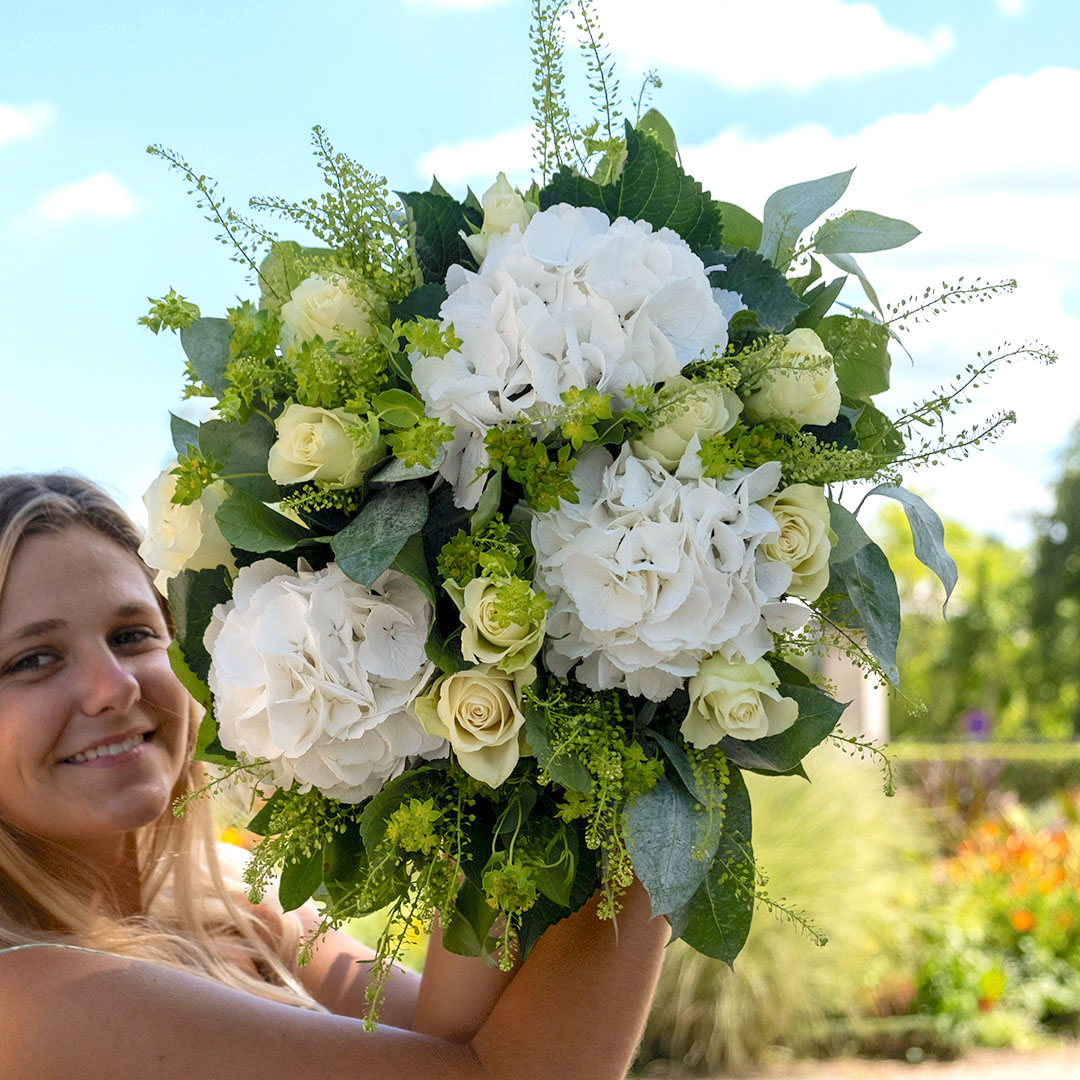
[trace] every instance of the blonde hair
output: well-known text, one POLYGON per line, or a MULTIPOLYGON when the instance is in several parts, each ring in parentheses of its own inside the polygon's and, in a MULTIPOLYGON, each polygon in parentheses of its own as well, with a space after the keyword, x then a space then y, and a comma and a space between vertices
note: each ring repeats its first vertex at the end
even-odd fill
MULTIPOLYGON (((257 908, 248 903, 238 869, 221 860, 209 804, 195 799, 180 819, 169 812, 134 833, 141 889, 141 912, 136 918, 117 915, 110 883, 99 871, 47 840, 29 835, 0 820, 0 947, 38 942, 63 942, 151 960, 198 974, 228 986, 288 1004, 319 1008, 296 979, 296 958, 301 929, 299 919, 264 904, 257 908)), ((138 558, 139 534, 135 526, 106 494, 82 477, 54 474, 0 477, 0 596, 18 545, 30 537, 78 526, 95 530, 138 558)), ((204 785, 203 765, 189 760, 172 794, 175 799, 204 785)), ((152 586, 153 573, 144 567, 152 586)))

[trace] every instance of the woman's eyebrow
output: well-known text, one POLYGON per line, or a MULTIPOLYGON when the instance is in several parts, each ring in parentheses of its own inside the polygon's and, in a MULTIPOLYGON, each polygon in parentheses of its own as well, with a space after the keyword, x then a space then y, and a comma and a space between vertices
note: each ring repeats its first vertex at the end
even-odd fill
POLYGON ((67 624, 63 619, 48 619, 27 624, 10 635, 11 640, 23 640, 65 628, 67 624))

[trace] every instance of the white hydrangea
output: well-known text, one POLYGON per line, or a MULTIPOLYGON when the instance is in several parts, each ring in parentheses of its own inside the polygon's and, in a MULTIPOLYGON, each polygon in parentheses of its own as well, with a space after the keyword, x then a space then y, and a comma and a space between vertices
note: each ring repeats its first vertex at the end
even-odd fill
POLYGON ((573 475, 581 501, 535 516, 531 533, 537 561, 536 584, 549 598, 547 665, 563 678, 576 663, 575 678, 594 690, 623 687, 630 693, 660 702, 676 691, 708 655, 718 654, 733 661, 753 663, 773 647, 772 632, 801 626, 809 612, 798 605, 778 602, 791 580, 790 566, 763 557, 761 543, 778 535, 774 518, 756 502, 776 490, 782 469, 775 461, 719 481, 700 477, 695 444, 684 459, 686 467, 674 476, 656 461, 636 459, 625 445, 616 459, 600 447, 583 454, 573 475))
POLYGON ((410 707, 434 670, 424 653, 431 607, 413 580, 392 570, 383 573, 370 590, 348 578, 336 563, 314 572, 302 565, 296 572, 273 559, 265 559, 239 570, 231 601, 216 608, 204 640, 212 661, 209 676, 222 746, 249 758, 268 762, 274 783, 287 788, 294 782, 352 804, 376 793, 386 781, 399 774, 410 758, 447 756, 448 742, 425 733, 410 707))
POLYGON ((612 223, 601 210, 559 204, 535 215, 524 230, 514 223, 506 234, 491 237, 488 253, 477 273, 453 265, 447 275, 448 297, 440 311, 443 326, 452 324, 463 345, 440 358, 413 354, 413 378, 431 414, 452 426, 456 433, 440 471, 454 485, 456 505, 474 508, 482 492, 489 459, 483 441, 488 429, 534 406, 561 405, 560 394, 572 387, 594 387, 617 398, 627 386, 654 384, 675 375, 699 354, 727 346, 727 319, 712 292, 701 261, 674 231, 620 218, 612 223))

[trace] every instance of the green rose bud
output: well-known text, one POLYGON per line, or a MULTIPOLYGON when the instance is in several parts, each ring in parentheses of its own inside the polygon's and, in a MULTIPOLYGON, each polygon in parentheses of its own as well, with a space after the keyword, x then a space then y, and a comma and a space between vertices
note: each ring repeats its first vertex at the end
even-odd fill
POLYGON ((761 546, 760 550, 768 559, 785 563, 792 568, 792 581, 786 592, 809 601, 817 599, 826 587, 829 577, 829 560, 831 549, 837 538, 830 525, 829 507, 823 488, 804 484, 796 484, 760 501, 760 505, 775 517, 779 530, 778 538, 761 546))
POLYGON ((770 664, 762 658, 753 664, 727 662, 717 653, 702 662, 698 672, 689 682, 690 707, 680 729, 686 741, 699 750, 719 743, 726 736, 748 741, 781 733, 793 725, 798 715, 798 704, 792 699, 783 697, 778 691, 779 680, 770 664))
POLYGON ((509 675, 487 664, 445 675, 436 680, 428 692, 414 701, 415 714, 429 734, 449 740, 459 764, 470 775, 494 788, 506 780, 518 762, 521 752, 519 736, 525 720, 520 708, 521 691, 536 679, 536 670, 531 664, 509 675))
POLYGON ((695 384, 680 375, 665 381, 660 391, 661 401, 666 393, 693 388, 693 395, 684 399, 684 411, 668 423, 644 434, 639 438, 630 440, 631 451, 637 458, 657 460, 666 470, 674 473, 695 433, 701 442, 715 435, 724 434, 734 426, 742 410, 742 404, 734 392, 695 384))
POLYGON ((356 487, 365 471, 386 455, 376 417, 362 419, 340 408, 328 409, 290 404, 276 420, 278 438, 269 451, 267 471, 275 482, 284 486, 316 481, 337 488, 356 487))
POLYGON ((538 205, 526 201, 508 182, 505 173, 500 172, 495 183, 484 194, 481 201, 484 212, 484 220, 479 232, 465 237, 465 241, 477 263, 481 263, 486 255, 492 237, 505 234, 516 224, 524 231, 532 217, 539 209, 538 205))
POLYGON ((536 593, 527 588, 528 606, 533 609, 532 616, 520 623, 499 618, 500 582, 487 577, 474 578, 463 590, 451 581, 444 586, 458 607, 463 628, 461 642, 462 656, 470 662, 493 665, 506 673, 511 673, 531 663, 543 644, 547 616, 536 614, 536 593))
POLYGON ((836 420, 841 402, 832 357, 814 331, 800 327, 787 336, 776 366, 765 371, 760 388, 745 400, 746 417, 754 422, 776 419, 791 419, 801 425, 824 426, 836 420))

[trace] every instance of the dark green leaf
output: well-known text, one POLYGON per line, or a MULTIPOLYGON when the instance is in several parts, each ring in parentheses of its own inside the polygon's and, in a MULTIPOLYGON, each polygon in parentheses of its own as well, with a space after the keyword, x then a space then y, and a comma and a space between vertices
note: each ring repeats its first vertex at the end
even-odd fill
POLYGON ((173 446, 178 455, 187 453, 189 446, 199 447, 199 426, 187 420, 170 413, 170 427, 173 446))
POLYGON ((442 303, 447 299, 447 292, 443 283, 429 283, 416 288, 401 301, 391 302, 389 306, 389 315, 391 322, 395 320, 408 321, 414 318, 421 317, 438 319, 442 303))
POLYGON ((700 790, 690 761, 684 749, 658 732, 650 731, 649 733, 656 742, 678 774, 683 783, 691 794, 699 803, 705 801, 700 790))
POLYGON ((211 699, 210 691, 204 680, 200 678, 192 671, 184 657, 183 652, 177 639, 173 639, 169 644, 167 652, 174 673, 184 687, 195 700, 205 707, 209 707, 211 699))
POLYGON ((737 205, 718 200, 717 204, 721 213, 723 233, 723 242, 722 246, 725 251, 733 253, 742 248, 747 248, 754 252, 759 248, 762 234, 762 222, 754 216, 737 205))
POLYGON ((697 951, 731 965, 746 941, 753 914, 756 871, 753 860, 751 810, 749 796, 739 770, 733 767, 726 797, 724 825, 717 852, 701 885, 687 905, 670 916, 673 932, 697 951))
POLYGON ((781 694, 796 701, 799 707, 799 715, 793 726, 782 733, 755 740, 741 740, 726 736, 719 745, 729 759, 739 765, 774 773, 784 773, 798 766, 807 753, 825 739, 834 729, 847 704, 837 702, 818 690, 800 685, 782 684, 778 687, 781 694))
POLYGON ((757 251, 780 270, 787 270, 801 233, 840 199, 847 187, 854 169, 843 172, 782 188, 770 195, 764 207, 762 237, 757 251))
MULTIPOLYGON (((624 813, 628 849, 636 874, 650 896, 653 915, 666 915, 687 904, 700 886, 709 867, 710 851, 707 859, 694 859, 693 851, 707 827, 700 805, 677 779, 673 782, 665 775, 650 789, 633 800, 624 813)), ((714 840, 719 843, 720 833, 713 829, 714 840)))
POLYGON ((526 702, 522 708, 526 718, 524 727, 525 737, 540 766, 548 772, 554 781, 569 789, 584 793, 591 789, 593 780, 580 759, 565 749, 558 750, 551 745, 547 719, 545 711, 526 702))
POLYGON ((215 607, 232 599, 228 575, 224 567, 203 570, 184 570, 168 581, 168 600, 175 631, 175 636, 188 666, 195 676, 205 682, 209 671, 210 658, 203 644, 203 638, 215 607))
POLYGON ((211 709, 207 708, 201 721, 197 735, 193 756, 196 760, 218 765, 229 765, 234 764, 236 760, 235 755, 224 748, 218 737, 218 726, 211 709))
POLYGON ((424 416, 424 403, 414 395, 402 389, 392 388, 375 396, 372 400, 372 406, 379 417, 392 427, 411 428, 424 416))
POLYGON ((391 814, 400 806, 414 797, 424 783, 425 774, 431 769, 423 766, 406 772, 387 782, 377 794, 372 797, 365 807, 360 819, 360 830, 365 850, 370 858, 376 858, 378 846, 384 838, 391 814))
POLYGON ((894 683, 898 681, 899 675, 896 663, 896 651, 900 628, 900 605, 895 579, 886 557, 877 545, 871 542, 861 548, 850 561, 832 566, 832 574, 849 598, 865 631, 869 650, 876 657, 887 677, 894 683))
POLYGON ((878 456, 891 458, 899 455, 905 448, 904 439, 888 417, 879 410, 871 403, 865 403, 855 423, 855 432, 860 448, 878 456))
POLYGON ((180 331, 181 344, 195 374, 220 399, 226 388, 225 369, 229 359, 229 345, 232 335, 232 329, 227 320, 222 318, 202 317, 180 331))
POLYGON ((821 320, 825 317, 842 290, 847 278, 842 276, 827 284, 824 283, 802 296, 802 300, 807 305, 806 309, 795 318, 795 326, 799 328, 815 328, 821 320))
POLYGON ((482 955, 488 936, 498 911, 488 904, 483 890, 466 878, 459 890, 454 909, 443 918, 442 933, 442 944, 449 951, 459 955, 474 956, 482 955))
POLYGON ((470 235, 469 221, 479 226, 483 217, 450 197, 429 192, 397 192, 398 196, 408 209, 410 220, 415 229, 413 240, 415 253, 425 284, 443 284, 447 271, 453 263, 474 265, 474 260, 461 234, 470 235))
POLYGON ((830 553, 830 562, 843 563, 854 557, 858 550, 871 541, 855 516, 840 504, 829 501, 830 525, 837 537, 830 553))
POLYGON ((312 539, 313 534, 302 526, 267 506, 261 501, 242 491, 235 491, 218 507, 215 517, 222 534, 230 546, 255 553, 281 552, 289 550, 312 539))
POLYGON ((859 317, 836 315, 827 317, 818 324, 816 331, 825 347, 832 355, 839 388, 842 395, 864 402, 873 395, 888 390, 891 361, 887 347, 890 335, 884 326, 859 317))
POLYGON ((415 533, 405 543, 392 564, 392 568, 408 576, 417 584, 434 608, 437 597, 429 569, 425 560, 421 536, 415 533))
POLYGON ((522 958, 526 957, 543 932, 582 907, 595 892, 599 884, 598 880, 596 854, 583 844, 578 843, 579 854, 568 907, 559 905, 541 893, 534 905, 522 917, 518 938, 522 958))
POLYGON ((292 911, 306 903, 322 882, 324 869, 324 854, 321 845, 310 855, 284 865, 280 880, 278 896, 282 907, 285 911, 292 911))
POLYGON ((654 138, 636 130, 627 122, 625 126, 627 145, 627 160, 621 176, 616 182, 602 186, 564 167, 540 193, 541 210, 564 201, 576 206, 592 206, 602 210, 613 220, 620 216, 649 222, 656 228, 667 227, 679 234, 695 250, 720 247, 722 239, 721 209, 699 183, 683 171, 673 156, 666 152, 654 138))
POLYGON ((945 548, 945 538, 944 525, 934 510, 919 496, 901 487, 879 485, 871 490, 866 497, 877 494, 899 502, 905 511, 913 537, 914 553, 919 560, 938 577, 945 589, 945 600, 942 610, 944 615, 950 597, 958 579, 957 565, 945 548))
MULTIPOLYGON (((755 313, 760 326, 779 331, 788 326, 804 308, 804 304, 794 295, 783 274, 761 256, 748 249, 742 249, 734 257, 724 256, 720 259, 725 265, 725 269, 713 271, 708 278, 713 287, 735 291, 741 296, 748 309, 755 313)), ((707 265, 715 261, 706 251, 707 265)))
POLYGON ((461 633, 460 628, 454 631, 448 638, 444 638, 436 619, 431 626, 425 646, 426 655, 443 673, 452 673, 463 670, 471 665, 465 661, 461 652, 461 633))
POLYGON ((246 824, 246 829, 261 836, 269 835, 271 818, 277 807, 285 797, 285 793, 280 789, 276 789, 271 796, 264 804, 253 818, 246 824))
POLYGON ((368 587, 392 564, 409 538, 423 527, 428 515, 428 497, 424 486, 416 481, 380 489, 364 506, 352 522, 332 538, 332 549, 341 568, 351 579, 368 587))
POLYGON ((277 486, 267 473, 267 464, 270 449, 277 437, 274 424, 261 414, 254 414, 243 424, 218 420, 205 421, 199 428, 199 446, 203 454, 222 463, 221 476, 236 490, 244 492, 256 499, 268 502, 277 501, 281 496, 277 486))

